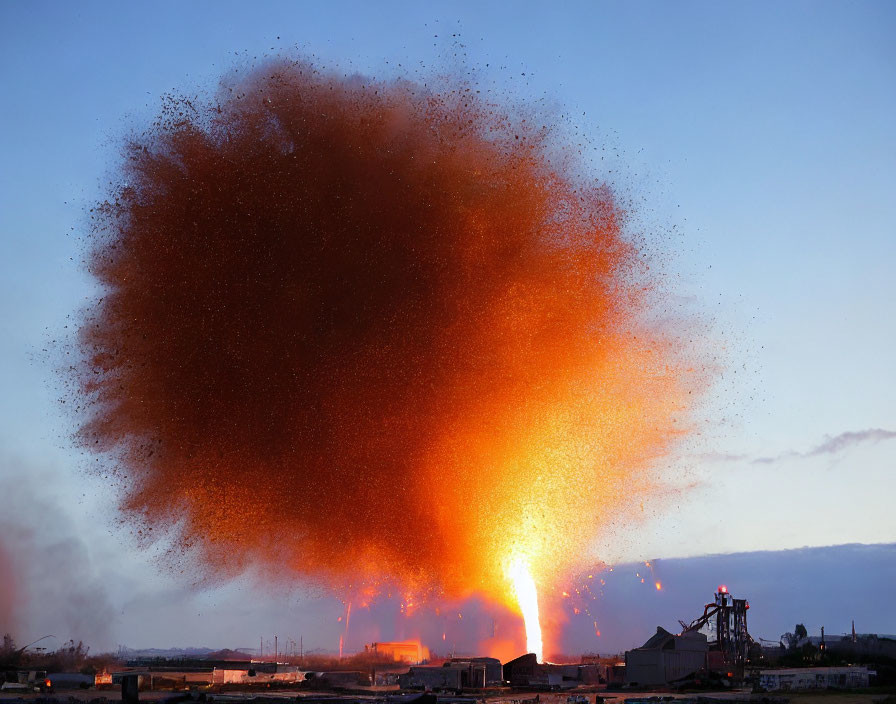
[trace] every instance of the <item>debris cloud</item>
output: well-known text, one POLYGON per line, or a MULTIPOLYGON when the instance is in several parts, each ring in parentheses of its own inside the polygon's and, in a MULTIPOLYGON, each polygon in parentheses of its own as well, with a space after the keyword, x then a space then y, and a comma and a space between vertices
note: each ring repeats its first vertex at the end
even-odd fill
POLYGON ((577 148, 533 114, 505 108, 458 79, 420 83, 337 76, 304 62, 277 59, 226 79, 213 99, 169 98, 153 127, 128 139, 109 199, 94 210, 87 265, 104 292, 85 313, 79 339, 78 394, 88 402, 78 439, 115 466, 123 514, 143 539, 168 535, 175 553, 198 556, 201 574, 222 578, 256 565, 272 575, 350 591, 392 580, 412 590, 458 596, 478 591, 512 603, 506 566, 522 561, 537 583, 576 561, 613 518, 633 510, 660 485, 655 463, 687 428, 687 413, 701 373, 668 325, 651 324, 651 301, 663 281, 648 265, 650 243, 626 233, 626 214, 609 186, 586 180, 577 148))

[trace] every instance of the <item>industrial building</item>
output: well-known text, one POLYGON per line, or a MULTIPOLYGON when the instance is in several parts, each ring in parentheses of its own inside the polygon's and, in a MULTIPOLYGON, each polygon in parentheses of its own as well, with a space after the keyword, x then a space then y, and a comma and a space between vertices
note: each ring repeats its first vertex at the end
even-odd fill
POLYGON ((369 672, 342 670, 337 671, 315 672, 304 672, 304 680, 310 688, 335 689, 352 689, 359 686, 368 686, 372 684, 371 676, 369 672))
POLYGON ((503 669, 505 681, 514 687, 530 687, 559 689, 575 687, 584 684, 596 684, 600 681, 601 665, 592 663, 574 664, 562 664, 538 663, 535 654, 530 653, 512 660, 505 664, 503 669))
POLYGON ((302 682, 305 678, 305 673, 296 666, 280 663, 244 661, 200 661, 190 664, 134 667, 109 674, 105 672, 97 673, 94 684, 98 687, 118 685, 124 676, 136 676, 139 689, 181 689, 197 686, 226 685, 234 684, 245 685, 290 685, 302 682))
POLYGON ((790 690, 823 689, 833 688, 842 689, 867 688, 871 679, 876 673, 863 666, 851 666, 849 667, 828 667, 764 670, 760 671, 759 680, 759 686, 767 691, 790 690))
POLYGON ((642 647, 625 652, 625 683, 629 685, 644 686, 663 685, 707 668, 708 641, 705 635, 697 631, 686 631, 680 635, 675 635, 658 626, 656 633, 642 647))
POLYGON ((503 668, 501 662, 497 658, 487 657, 471 657, 467 658, 452 658, 447 662, 452 666, 456 666, 474 668, 478 669, 483 667, 485 676, 485 687, 498 686, 503 685, 503 668))
POLYGON ((429 650, 418 641, 403 641, 399 642, 376 642, 365 645, 365 652, 385 656, 390 658, 397 662, 405 662, 411 664, 420 664, 429 660, 430 656, 429 650))
POLYGON ((398 683, 402 689, 450 690, 459 691, 465 689, 480 689, 490 686, 500 686, 502 682, 502 667, 500 661, 494 658, 481 657, 471 658, 452 658, 440 666, 423 666, 411 667, 407 673, 398 677, 398 683))
MULTIPOLYGON (((447 690, 458 691, 471 685, 469 673, 460 669, 446 666, 412 666, 406 674, 398 676, 398 683, 401 689, 422 689, 430 691, 447 690)), ((482 682, 476 682, 477 685, 484 686, 484 672, 482 682)))
POLYGON ((747 630, 747 613, 750 607, 746 599, 734 599, 725 585, 720 585, 713 601, 706 604, 702 615, 690 623, 680 621, 683 631, 676 636, 661 628, 640 648, 626 652, 625 684, 647 686, 668 684, 702 671, 723 676, 730 680, 743 680, 745 665, 754 642, 747 630), (711 630, 711 639, 702 632, 705 627, 711 630))

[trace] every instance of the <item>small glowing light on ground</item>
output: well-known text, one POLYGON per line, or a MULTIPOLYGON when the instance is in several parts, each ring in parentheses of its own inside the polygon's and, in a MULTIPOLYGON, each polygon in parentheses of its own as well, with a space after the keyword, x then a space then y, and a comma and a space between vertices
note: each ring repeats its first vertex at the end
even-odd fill
POLYGON ((528 566, 521 561, 517 560, 510 566, 508 574, 523 616, 525 626, 527 643, 527 651, 535 654, 538 662, 543 662, 543 647, 541 630, 540 626, 536 585, 529 571, 528 566))
POLYGON ((662 589, 662 585, 660 581, 656 581, 655 584, 655 586, 657 591, 661 591, 662 589))

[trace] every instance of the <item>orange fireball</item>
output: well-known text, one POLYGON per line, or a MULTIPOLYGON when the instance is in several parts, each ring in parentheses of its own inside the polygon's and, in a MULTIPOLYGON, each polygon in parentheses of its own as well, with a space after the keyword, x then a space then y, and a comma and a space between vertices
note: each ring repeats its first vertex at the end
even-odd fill
POLYGON ((77 380, 88 407, 79 434, 86 448, 105 455, 121 485, 121 511, 146 536, 168 535, 174 555, 190 555, 206 577, 226 576, 257 564, 272 578, 320 582, 349 593, 397 580, 408 592, 485 593, 508 604, 520 598, 529 623, 538 605, 533 590, 575 562, 608 525, 657 489, 660 460, 687 428, 687 414, 701 384, 694 346, 682 347, 673 320, 655 305, 663 284, 647 240, 626 231, 627 213, 610 187, 587 177, 576 146, 534 113, 518 114, 456 79, 421 84, 334 75, 303 62, 272 61, 227 81, 212 100, 171 99, 152 128, 135 134, 125 147, 117 185, 94 214, 88 265, 103 294, 84 314, 77 380))

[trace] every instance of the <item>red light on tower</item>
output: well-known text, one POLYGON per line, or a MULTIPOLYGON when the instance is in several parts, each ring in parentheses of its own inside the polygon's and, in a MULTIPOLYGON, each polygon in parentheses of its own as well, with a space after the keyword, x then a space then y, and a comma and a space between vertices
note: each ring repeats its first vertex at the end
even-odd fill
POLYGON ((718 588, 719 593, 725 594, 728 593, 728 589, 726 585, 720 585, 718 588))

